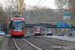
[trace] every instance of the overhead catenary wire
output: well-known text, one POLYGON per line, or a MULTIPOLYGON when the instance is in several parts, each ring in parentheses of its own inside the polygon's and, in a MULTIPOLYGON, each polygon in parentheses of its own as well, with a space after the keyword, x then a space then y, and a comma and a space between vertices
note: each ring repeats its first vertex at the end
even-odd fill
MULTIPOLYGON (((33 11, 31 11, 34 16, 35 18, 35 13, 34 15, 33 11)), ((30 4, 29 7, 31 8, 30 4)))
MULTIPOLYGON (((38 0, 40 1, 35 5, 35 7, 38 6, 41 1, 42 0, 38 0)), ((40 6, 45 3, 46 0, 44 0, 42 4, 40 6)), ((29 7, 31 8, 30 4, 29 7)))
POLYGON ((40 0, 39 1, 36 6, 42 1, 40 0))
POLYGON ((40 6, 45 3, 46 0, 44 0, 44 1, 40 6))
MULTIPOLYGON (((35 7, 38 6, 41 1, 42 0, 39 0, 39 1, 36 5, 35 7)), ((33 11, 31 11, 34 16, 35 18, 35 15, 33 11)), ((44 0, 44 1, 40 6, 46 1, 47 0, 44 0)), ((29 6, 31 10, 31 6, 29 4, 29 6)))
MULTIPOLYGON (((40 2, 41 2, 41 0, 39 0, 39 2, 37 3, 37 5, 36 5, 35 8, 36 6, 39 5, 40 2)), ((44 0, 44 2, 40 6, 42 5, 46 0, 44 0)), ((30 8, 32 7, 29 5, 30 8)), ((33 14, 35 14, 33 13, 33 14)), ((35 16, 35 15, 34 16, 35 16)))

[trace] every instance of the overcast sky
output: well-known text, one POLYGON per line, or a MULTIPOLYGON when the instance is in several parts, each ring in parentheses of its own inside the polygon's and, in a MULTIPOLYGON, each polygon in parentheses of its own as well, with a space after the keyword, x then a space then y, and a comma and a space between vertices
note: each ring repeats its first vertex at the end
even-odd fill
POLYGON ((54 9, 56 8, 54 4, 54 2, 55 0, 41 0, 41 1, 40 0, 25 0, 26 5, 33 5, 33 6, 36 6, 38 4, 38 6, 45 6, 45 7, 50 7, 54 9), (41 2, 38 4, 39 1, 41 2), (45 2, 44 2, 45 1, 45 2), (43 4, 42 3, 43 3, 43 4), (42 4, 42 5, 41 5, 42 4))
MULTIPOLYGON (((30 5, 31 6, 40 6, 41 8, 41 6, 45 7, 49 7, 53 9, 57 9, 56 8, 54 4, 54 1, 56 0, 43 0, 39 1, 41 0, 25 0, 25 3, 28 7, 30 5), (38 3, 40 1, 39 5, 38 3), (38 4, 38 5, 37 5, 37 4, 38 4)), ((3 2, 7 0, 0 0, 1 3, 3 3, 3 7, 5 5, 7 5, 3 2)))

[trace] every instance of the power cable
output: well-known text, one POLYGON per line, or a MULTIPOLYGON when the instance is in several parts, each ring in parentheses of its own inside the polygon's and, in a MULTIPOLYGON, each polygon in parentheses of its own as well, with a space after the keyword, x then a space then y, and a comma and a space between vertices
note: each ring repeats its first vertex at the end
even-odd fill
POLYGON ((39 1, 36 6, 42 1, 40 0, 39 1))
POLYGON ((45 3, 46 0, 44 0, 44 1, 40 6, 44 3, 45 3))
MULTIPOLYGON (((34 15, 33 11, 31 11, 34 16, 35 18, 35 13, 34 15)), ((30 4, 29 7, 31 8, 30 4)))
MULTIPOLYGON (((39 1, 36 6, 42 1, 40 0, 39 1)), ((35 13, 34 15, 33 11, 31 11, 34 16, 35 18, 35 13)), ((41 5, 46 1, 47 0, 44 0, 44 1, 41 5)), ((31 8, 30 4, 29 7, 31 8)))

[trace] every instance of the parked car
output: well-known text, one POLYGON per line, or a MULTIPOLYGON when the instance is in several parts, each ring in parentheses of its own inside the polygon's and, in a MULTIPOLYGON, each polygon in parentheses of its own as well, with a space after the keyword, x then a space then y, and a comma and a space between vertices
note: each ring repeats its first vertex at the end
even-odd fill
POLYGON ((4 31, 0 31, 0 35, 5 35, 5 32, 4 31))
POLYGON ((68 31, 68 36, 71 36, 75 34, 75 31, 70 31, 69 33, 68 31))
POLYGON ((50 35, 52 36, 52 31, 48 31, 47 34, 47 36, 50 35))
POLYGON ((72 36, 72 33, 68 33, 68 36, 72 36))
POLYGON ((71 34, 75 35, 75 31, 72 31, 68 33, 73 33, 71 34))
POLYGON ((59 32, 58 35, 59 36, 64 36, 64 33, 63 32, 59 32))

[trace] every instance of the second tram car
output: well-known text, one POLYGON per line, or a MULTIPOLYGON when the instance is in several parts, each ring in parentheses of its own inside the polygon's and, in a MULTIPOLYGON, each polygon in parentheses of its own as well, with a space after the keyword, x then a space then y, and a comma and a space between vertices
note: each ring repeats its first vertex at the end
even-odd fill
POLYGON ((34 35, 44 35, 45 33, 45 28, 41 26, 34 26, 34 35))
POLYGON ((25 34, 25 20, 22 18, 12 18, 10 22, 10 26, 9 24, 10 29, 10 33, 12 37, 23 37, 25 34))

